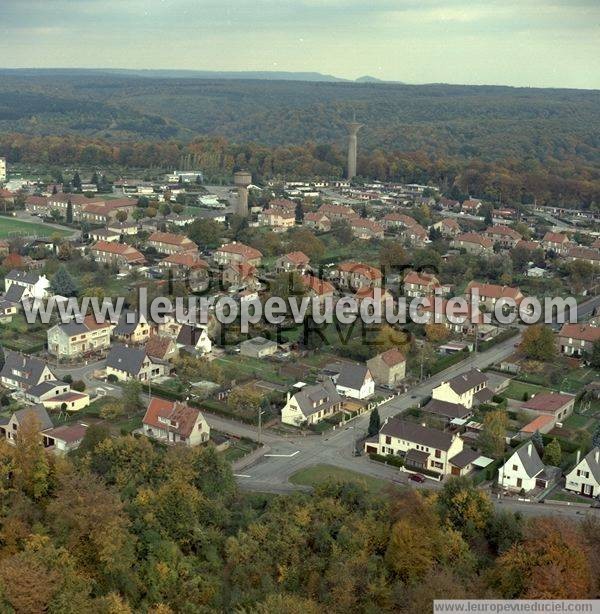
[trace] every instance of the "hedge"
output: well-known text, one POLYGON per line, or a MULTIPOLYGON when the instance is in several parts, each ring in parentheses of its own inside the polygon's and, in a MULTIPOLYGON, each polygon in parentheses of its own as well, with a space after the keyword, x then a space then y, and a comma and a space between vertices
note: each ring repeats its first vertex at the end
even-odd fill
POLYGON ((375 453, 368 453, 371 460, 398 467, 404 466, 403 459, 397 456, 393 455, 382 455, 375 453))

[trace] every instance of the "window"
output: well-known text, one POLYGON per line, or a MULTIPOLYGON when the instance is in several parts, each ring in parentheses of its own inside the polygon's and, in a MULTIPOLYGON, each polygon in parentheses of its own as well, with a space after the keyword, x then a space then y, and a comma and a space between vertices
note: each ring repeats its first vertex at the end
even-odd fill
POLYGON ((518 466, 514 464, 513 463, 512 470, 514 471, 518 471, 518 466))
POLYGON ((390 443, 391 445, 391 438, 390 436, 386 436, 385 439, 385 443, 389 445, 390 443))
POLYGON ((436 449, 435 452, 435 457, 437 458, 441 458, 441 451, 436 449))

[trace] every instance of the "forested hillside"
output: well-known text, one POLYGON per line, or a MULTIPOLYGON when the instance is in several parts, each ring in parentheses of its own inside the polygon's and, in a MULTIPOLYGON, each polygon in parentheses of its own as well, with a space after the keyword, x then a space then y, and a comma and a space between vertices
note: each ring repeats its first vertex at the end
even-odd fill
POLYGON ((99 426, 90 427, 75 458, 48 456, 42 448, 35 420, 26 420, 19 429, 15 447, 0 441, 0 612, 65 614, 196 613, 223 612, 242 614, 392 613, 419 614, 430 611, 432 598, 597 598, 600 594, 600 525, 595 518, 580 522, 546 518, 523 519, 509 511, 495 511, 488 497, 463 478, 451 480, 437 494, 405 491, 374 494, 357 483, 329 483, 315 493, 284 496, 250 495, 238 492, 228 464, 211 448, 155 447, 147 438, 112 437, 99 426))
POLYGON ((248 166, 259 179, 275 176, 340 176, 344 173, 346 124, 353 115, 365 125, 359 140, 359 173, 370 178, 405 181, 429 181, 481 197, 528 203, 535 198, 543 202, 585 207, 597 206, 600 201, 600 91, 552 90, 499 87, 434 85, 412 86, 402 84, 160 78, 78 72, 73 75, 49 71, 32 75, 0 71, 0 136, 0 155, 6 155, 10 162, 29 161, 62 164, 120 164, 145 168, 176 167, 181 153, 194 152, 209 177, 229 176, 235 166, 248 166))

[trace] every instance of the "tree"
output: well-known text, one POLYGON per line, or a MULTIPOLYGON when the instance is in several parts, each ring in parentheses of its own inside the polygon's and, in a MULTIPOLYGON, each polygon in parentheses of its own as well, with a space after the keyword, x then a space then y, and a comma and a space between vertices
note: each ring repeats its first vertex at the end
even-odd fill
POLYGON ((557 518, 544 517, 531 519, 526 528, 524 540, 514 545, 497 560, 492 581, 493 586, 505 599, 585 599, 590 593, 590 567, 580 535, 575 526, 557 518))
POLYGON ((73 205, 71 200, 70 197, 67 204, 66 213, 66 223, 70 225, 71 224, 73 223, 73 205))
POLYGON ((375 407, 370 414, 368 430, 368 436, 370 437, 378 434, 381 427, 381 422, 379 413, 377 407, 375 407))
POLYGON ((353 234, 352 229, 348 221, 344 220, 334 220, 331 225, 331 233, 338 241, 342 245, 349 245, 353 240, 353 234))
POLYGON ((61 266, 57 270, 53 277, 52 277, 50 286, 53 293, 57 295, 68 297, 76 295, 77 289, 75 282, 65 267, 61 266))
POLYGON ((167 202, 163 202, 159 204, 158 209, 159 213, 165 218, 171 213, 171 207, 167 202))
POLYGON ((157 213, 157 212, 156 208, 152 207, 148 207, 146 210, 146 216, 150 218, 152 218, 156 217, 157 213))
POLYGON ((16 446, 14 456, 14 479, 16 487, 33 499, 40 499, 48 493, 49 487, 50 466, 42 442, 40 431, 41 426, 38 418, 34 411, 26 412, 17 431, 16 446))
POLYGON ((542 461, 543 460, 544 464, 553 466, 557 467, 561 465, 560 464, 562 457, 562 452, 560 444, 556 438, 552 438, 554 439, 545 447, 542 461))
POLYGON ((103 405, 99 413, 100 417, 105 420, 109 421, 113 421, 119 418, 123 415, 124 411, 123 403, 121 401, 114 399, 103 405))
POLYGON ((445 325, 440 323, 434 323, 430 324, 425 324, 425 332, 428 340, 433 343, 438 343, 448 339, 449 335, 450 335, 449 331, 445 325))
POLYGON ((478 440, 481 450, 486 454, 498 458, 504 454, 506 434, 508 423, 508 417, 506 411, 499 409, 484 414, 483 427, 478 440))
POLYGON ((520 347, 521 352, 527 357, 536 360, 545 361, 549 361, 553 359, 557 351, 553 332, 550 327, 540 324, 536 324, 528 327, 524 333, 520 347))
POLYGON ((187 229, 186 235, 198 245, 202 247, 213 248, 220 246, 220 238, 224 232, 224 228, 222 224, 212 219, 196 219, 187 229))
POLYGON ((82 184, 82 182, 80 176, 78 172, 75 172, 74 176, 71 183, 73 187, 76 192, 81 192, 82 184))
POLYGON ((592 444, 593 448, 600 447, 600 424, 598 424, 594 433, 592 440, 592 444))
POLYGON ((132 218, 136 221, 138 221, 144 218, 146 214, 146 211, 141 208, 137 207, 133 210, 132 214, 132 218))
POLYGON ((593 344, 592 349, 589 358, 590 367, 591 366, 597 369, 600 369, 600 339, 596 339, 593 344))
POLYGON ((407 255, 400 242, 385 240, 381 248, 379 254, 379 261, 381 266, 390 269, 394 267, 399 267, 406 264, 407 260, 407 255))
POLYGON ((136 379, 129 379, 124 386, 122 400, 124 410, 129 415, 133 415, 140 412, 144 409, 144 405, 141 399, 142 385, 140 381, 136 379))
POLYGON ((519 512, 515 513, 509 510, 495 511, 489 519, 485 531, 488 541, 498 555, 505 552, 521 540, 523 529, 523 519, 519 512))
POLYGON ((85 434, 77 450, 77 454, 82 456, 89 452, 92 452, 99 443, 110 437, 110 429, 106 424, 98 423, 91 423, 86 430, 85 434))
POLYGON ((290 251, 301 251, 308 255, 311 260, 316 261, 322 257, 325 252, 325 244, 309 230, 305 228, 296 228, 289 231, 290 242, 289 247, 290 251))
POLYGON ((486 526, 491 516, 492 510, 492 504, 487 494, 477 488, 469 478, 463 477, 456 477, 448 480, 438 495, 437 506, 442 522, 447 522, 453 527, 465 535, 474 536, 486 526))
POLYGON ((125 222, 127 220, 128 216, 128 215, 127 211, 121 210, 117 212, 115 218, 121 223, 125 222))
POLYGON ((59 222, 62 218, 63 217, 61 211, 55 208, 50 211, 50 216, 53 222, 59 222))

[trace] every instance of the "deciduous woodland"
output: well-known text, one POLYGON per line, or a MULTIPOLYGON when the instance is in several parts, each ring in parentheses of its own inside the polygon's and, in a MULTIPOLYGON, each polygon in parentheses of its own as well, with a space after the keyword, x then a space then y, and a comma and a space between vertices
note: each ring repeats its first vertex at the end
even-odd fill
POLYGON ((102 613, 237 612, 241 613, 396 612, 423 614, 435 597, 579 598, 600 596, 600 524, 596 518, 578 522, 546 517, 527 518, 494 508, 487 495, 462 478, 449 480, 440 491, 430 492, 392 491, 376 496, 358 483, 329 483, 318 487, 314 495, 299 493, 288 496, 245 494, 237 489, 230 468, 211 448, 155 447, 148 439, 131 436, 112 438, 101 427, 90 427, 76 455, 68 459, 45 454, 38 437, 38 425, 29 419, 20 427, 16 447, 0 443, 0 608, 3 612, 102 613))

